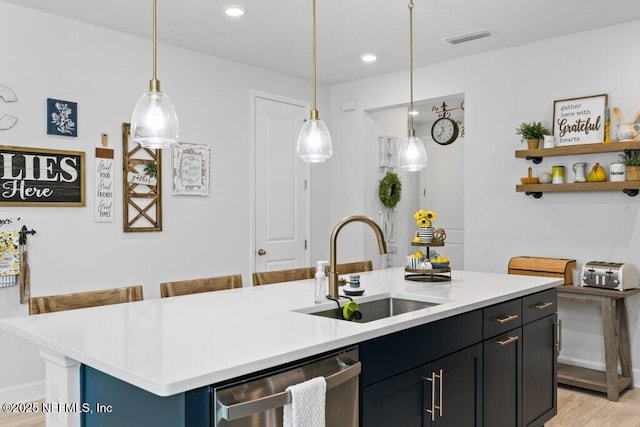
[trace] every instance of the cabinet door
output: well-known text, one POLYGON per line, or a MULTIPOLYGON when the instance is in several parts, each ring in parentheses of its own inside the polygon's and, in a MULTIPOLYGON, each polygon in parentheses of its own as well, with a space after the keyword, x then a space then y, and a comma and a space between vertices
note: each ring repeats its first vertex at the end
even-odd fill
POLYGON ((428 381, 428 385, 425 391, 425 426, 452 427, 470 427, 482 425, 482 344, 478 344, 457 352, 436 361, 429 365, 430 370, 429 375, 440 375, 440 378, 434 378, 434 382, 428 381), (426 410, 436 410, 433 418, 426 410))
POLYGON ((541 426, 557 413, 557 370, 555 326, 557 319, 557 313, 523 326, 523 426, 541 426))
POLYGON ((522 328, 517 328, 502 335, 486 340, 483 344, 483 414, 484 426, 497 427, 522 427, 521 411, 522 399, 521 387, 522 381, 522 328))
POLYGON ((424 391, 427 374, 427 366, 422 366, 363 388, 362 395, 362 411, 361 418, 363 427, 387 427, 391 426, 416 427, 423 427, 424 407, 424 391))

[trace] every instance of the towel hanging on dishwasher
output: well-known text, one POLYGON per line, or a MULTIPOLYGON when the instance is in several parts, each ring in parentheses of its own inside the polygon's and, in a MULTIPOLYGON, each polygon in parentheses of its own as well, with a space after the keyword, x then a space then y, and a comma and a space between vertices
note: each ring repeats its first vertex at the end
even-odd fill
POLYGON ((283 410, 283 423, 284 427, 325 427, 326 381, 324 377, 316 377, 304 382, 286 388, 291 394, 291 403, 284 405, 283 410))

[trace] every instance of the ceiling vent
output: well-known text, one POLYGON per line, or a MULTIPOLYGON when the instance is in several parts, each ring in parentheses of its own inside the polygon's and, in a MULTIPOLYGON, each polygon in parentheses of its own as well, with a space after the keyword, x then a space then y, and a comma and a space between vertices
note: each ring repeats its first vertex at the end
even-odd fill
POLYGON ((494 35, 489 30, 485 29, 475 31, 455 36, 446 38, 444 40, 449 43, 454 45, 463 43, 482 38, 488 37, 494 35))

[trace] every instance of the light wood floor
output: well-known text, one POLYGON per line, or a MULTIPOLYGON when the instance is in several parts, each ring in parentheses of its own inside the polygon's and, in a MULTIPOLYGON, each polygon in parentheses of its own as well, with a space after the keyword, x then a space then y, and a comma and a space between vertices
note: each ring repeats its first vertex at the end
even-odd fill
MULTIPOLYGON (((549 422, 544 427, 640 427, 640 388, 623 392, 619 402, 610 402, 604 394, 594 393, 580 389, 562 386, 558 390, 558 414, 549 422)), ((0 427, 40 427, 45 425, 43 414, 9 414, 0 412, 0 427)))
POLYGON ((621 396, 619 402, 612 402, 606 399, 606 394, 593 392, 561 385, 558 389, 558 413, 550 422, 545 423, 545 427, 640 427, 640 388, 624 391, 621 396))
MULTIPOLYGON (((5 427, 38 427, 45 426, 45 417, 41 410, 37 413, 7 413, 0 410, 0 426, 5 427)), ((37 401, 40 403, 44 401, 37 401)))

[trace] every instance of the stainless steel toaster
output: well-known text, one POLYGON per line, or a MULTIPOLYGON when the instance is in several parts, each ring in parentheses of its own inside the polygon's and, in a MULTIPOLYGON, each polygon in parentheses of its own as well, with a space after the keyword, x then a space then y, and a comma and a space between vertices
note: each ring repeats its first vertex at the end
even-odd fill
POLYGON ((581 283, 578 285, 585 286, 609 289, 615 289, 621 291, 640 287, 638 271, 634 264, 621 263, 598 261, 592 261, 584 264, 582 270, 581 283))

